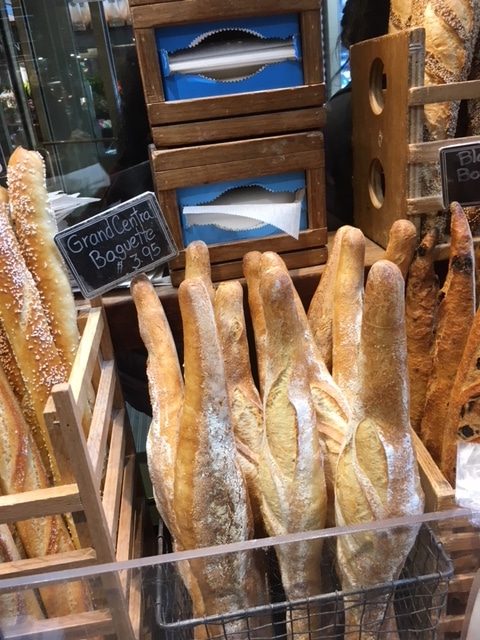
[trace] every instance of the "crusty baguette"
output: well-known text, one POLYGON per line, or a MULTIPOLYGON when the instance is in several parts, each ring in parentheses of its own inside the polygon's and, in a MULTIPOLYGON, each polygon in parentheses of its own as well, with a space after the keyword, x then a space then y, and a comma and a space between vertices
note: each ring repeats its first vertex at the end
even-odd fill
POLYGON ((432 229, 423 238, 411 263, 406 284, 406 324, 408 363, 410 390, 410 416, 412 428, 419 433, 425 405, 426 390, 432 369, 433 347, 439 285, 438 280, 434 267, 434 251, 438 237, 437 229, 432 229))
POLYGON ((352 227, 346 225, 341 227, 336 231, 331 251, 317 287, 310 303, 307 316, 317 346, 322 359, 330 372, 332 369, 332 335, 333 305, 335 285, 341 243, 343 235, 352 227))
POLYGON ((258 484, 258 457, 264 430, 262 405, 259 393, 254 383, 251 371, 243 305, 243 288, 239 281, 221 282, 216 291, 214 306, 216 322, 223 355, 228 390, 239 462, 245 477, 255 525, 256 538, 264 531, 260 509, 260 492, 258 484))
POLYGON ((69 281, 63 261, 53 239, 57 230, 54 218, 49 206, 45 180, 45 168, 43 160, 39 153, 18 147, 9 159, 7 170, 8 189, 14 228, 26 263, 36 282, 57 350, 64 366, 69 374, 73 364, 79 341, 75 303, 69 281))
MULTIPOLYGON (((22 590, 20 589, 14 592, 5 592, 0 595, 0 626, 4 631, 8 628, 29 620, 38 620, 44 617, 35 592, 31 590, 22 590)), ((5 524, 0 524, 0 563, 11 562, 16 562, 23 559, 16 545, 9 526, 5 524)))
MULTIPOLYGON (((4 373, 0 370, 0 487, 1 494, 10 495, 35 490, 48 488, 49 484, 38 450, 30 436, 29 430, 4 373)), ((61 516, 56 515, 16 522, 16 527, 27 554, 31 558, 41 557, 46 555, 74 551, 74 546, 61 516)), ((42 600, 49 617, 65 615, 87 611, 91 605, 89 595, 84 585, 79 582, 68 582, 59 586, 43 586, 40 591, 42 600)))
POLYGON ((456 464, 457 442, 462 440, 469 442, 480 442, 480 314, 477 310, 472 324, 450 395, 448 413, 444 433, 441 453, 440 468, 451 484, 455 487, 456 473, 456 464))
POLYGON ((326 521, 328 526, 334 526, 334 479, 338 455, 345 439, 350 418, 350 408, 343 393, 336 384, 326 367, 317 347, 301 300, 289 275, 286 265, 280 256, 273 252, 265 252, 261 259, 261 273, 265 273, 270 269, 277 270, 282 268, 289 281, 289 287, 293 294, 297 311, 297 316, 304 339, 304 347, 308 368, 308 377, 311 395, 316 414, 318 430, 325 448, 324 466, 327 491, 328 508, 326 521))
POLYGON ((384 259, 389 260, 397 265, 405 278, 408 272, 409 267, 412 261, 417 243, 417 231, 415 225, 410 221, 406 219, 399 219, 394 222, 390 229, 388 242, 385 252, 384 259))
POLYGON ((332 332, 332 377, 344 394, 352 412, 355 412, 355 405, 359 395, 358 353, 360 339, 362 314, 363 310, 364 278, 365 239, 361 230, 352 227, 344 233, 341 242, 337 271, 335 281, 332 332))
POLYGON ((200 278, 204 281, 213 304, 215 294, 215 290, 212 283, 211 276, 211 268, 208 247, 206 243, 200 240, 196 240, 189 243, 185 250, 185 279, 200 278))
MULTIPOLYGON (((265 437, 260 454, 259 478, 262 491, 262 511, 266 528, 270 536, 323 528, 326 520, 327 500, 322 451, 317 430, 315 410, 311 396, 303 328, 299 320, 293 287, 288 276, 281 267, 265 270, 261 277, 260 290, 265 314, 267 334, 265 393, 264 400, 265 437)), ((287 598, 294 599, 321 594, 321 569, 322 539, 312 541, 291 545, 278 545, 276 549, 283 585, 287 598)), ((304 613, 299 618, 293 613, 292 631, 297 638, 309 637, 304 613)))
MULTIPOLYGON (((20 370, 28 393, 30 397, 40 429, 33 434, 46 468, 50 470, 56 482, 60 482, 60 476, 55 455, 59 452, 54 452, 43 414, 46 402, 54 384, 66 381, 67 373, 56 348, 41 302, 40 296, 32 276, 27 268, 9 220, 8 210, 6 204, 0 204, 0 266, 2 273, 0 285, 0 319, 20 370)), ((58 463, 64 474, 62 478, 64 482, 74 481, 73 477, 68 475, 69 461, 59 459, 58 463)))
POLYGON ((412 10, 412 0, 391 0, 390 5, 389 28, 389 32, 393 33, 404 30, 410 26, 412 10))
MULTIPOLYGON (((335 487, 337 524, 343 526, 419 513, 423 512, 423 497, 413 445, 409 420, 408 381, 404 309, 404 281, 399 268, 389 261, 381 260, 372 265, 367 279, 360 348, 361 402, 362 411, 358 420, 354 421, 348 438, 339 458, 335 487)), ((416 537, 417 529, 413 527, 383 531, 377 534, 371 532, 337 537, 337 556, 342 586, 345 591, 396 580, 416 537)), ((362 639, 371 640, 378 637, 379 628, 389 638, 397 638, 394 620, 393 605, 389 607, 384 626, 382 621, 386 611, 386 600, 380 596, 376 602, 373 594, 365 606, 347 606, 354 603, 346 597, 345 620, 345 638, 358 637, 354 630, 362 629, 362 639)))
POLYGON ((451 240, 449 264, 446 280, 440 292, 440 302, 438 308, 438 320, 434 344, 432 371, 427 388, 424 413, 421 425, 421 437, 435 461, 439 464, 448 410, 449 398, 475 312, 474 257, 472 236, 466 217, 459 203, 451 203, 451 240))
MULTIPOLYGON (((178 294, 183 326, 185 362, 185 390, 175 466, 174 507, 180 545, 184 550, 248 540, 253 532, 253 522, 244 478, 236 458, 235 443, 221 348, 216 327, 214 313, 207 287, 201 279, 195 278, 182 281, 178 294)), ((201 558, 190 561, 191 569, 199 585, 207 615, 236 611, 260 603, 260 581, 255 571, 252 553, 238 553, 221 556, 201 558)), ((245 619, 225 624, 232 632, 245 630, 245 619)))
POLYGON ((265 374, 265 360, 266 356, 265 351, 266 332, 262 301, 259 293, 261 252, 256 251, 252 251, 245 254, 243 258, 243 272, 247 283, 248 297, 248 301, 254 335, 259 391, 263 398, 263 393, 265 374))

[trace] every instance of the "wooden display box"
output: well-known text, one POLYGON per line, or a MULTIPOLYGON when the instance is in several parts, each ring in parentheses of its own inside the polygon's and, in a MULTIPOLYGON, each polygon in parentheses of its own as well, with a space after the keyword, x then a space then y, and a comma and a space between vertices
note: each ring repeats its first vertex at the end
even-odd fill
POLYGON ((151 150, 151 163, 157 197, 180 253, 169 265, 173 285, 177 286, 183 280, 185 265, 184 244, 176 190, 182 187, 219 183, 224 181, 280 174, 295 171, 305 171, 308 228, 300 233, 298 240, 285 234, 209 246, 213 281, 242 277, 242 259, 244 254, 253 250, 272 250, 281 254, 289 268, 307 267, 324 263, 327 258, 327 236, 324 171, 323 135, 318 131, 313 131, 287 135, 167 150, 151 150))
MULTIPOLYGON (((112 344, 104 310, 100 307, 92 307, 85 318, 79 318, 80 327, 84 324, 83 334, 68 383, 54 386, 45 410, 46 421, 54 443, 62 442, 76 483, 0 497, 0 523, 8 523, 55 514, 73 513, 81 548, 75 551, 0 564, 0 578, 15 578, 65 569, 124 560, 142 555, 143 504, 136 497, 136 462, 133 442, 116 370, 112 344), (85 414, 89 388, 93 390, 94 400, 88 434, 85 439, 82 418, 85 414)), ((68 637, 85 637, 88 628, 88 636, 116 634, 123 640, 139 640, 142 621, 141 586, 136 579, 122 579, 116 574, 105 574, 101 579, 100 597, 105 600, 108 607, 62 618, 46 619, 22 624, 14 628, 12 637, 33 638, 64 631, 68 637)))
POLYGON ((423 217, 437 215, 443 208, 441 193, 430 196, 422 195, 421 176, 424 166, 439 164, 439 149, 446 146, 479 141, 480 136, 423 142, 424 104, 479 98, 480 94, 480 81, 470 81, 440 85, 424 86, 425 42, 425 29, 410 29, 360 43, 351 48, 355 222, 368 237, 383 247, 387 245, 389 229, 396 219, 410 218, 421 234, 423 217))
MULTIPOLYGON (((299 111, 296 130, 300 130, 301 123, 315 116, 313 109, 317 109, 325 102, 325 87, 323 83, 322 40, 320 6, 319 0, 301 0, 294 5, 284 0, 257 2, 251 1, 226 4, 218 0, 206 2, 202 0, 172 0, 156 2, 145 2, 141 0, 131 0, 130 4, 137 50, 150 124, 153 128, 170 124, 167 145, 181 145, 187 123, 204 122, 205 134, 194 127, 190 128, 191 142, 195 143, 204 140, 215 140, 216 120, 220 128, 230 126, 222 122, 223 119, 238 118, 234 127, 252 126, 260 131, 264 121, 263 114, 278 112, 284 128, 275 131, 268 129, 262 133, 279 133, 287 130, 284 126, 295 127, 295 119, 287 120, 286 111, 299 111), (166 101, 154 30, 159 27, 199 23, 218 20, 272 16, 273 21, 277 15, 293 14, 299 15, 302 55, 303 85, 298 87, 256 91, 202 98, 166 101)), ((269 121, 270 128, 275 121, 269 121)))

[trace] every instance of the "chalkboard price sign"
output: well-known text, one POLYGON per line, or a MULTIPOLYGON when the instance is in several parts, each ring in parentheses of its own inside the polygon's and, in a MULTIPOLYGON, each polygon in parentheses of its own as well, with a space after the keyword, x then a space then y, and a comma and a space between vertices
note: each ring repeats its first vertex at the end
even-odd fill
POLYGON ((451 202, 457 201, 463 206, 471 206, 480 204, 480 142, 441 147, 440 152, 440 161, 442 182, 443 202, 445 209, 449 206, 451 202))
POLYGON ((98 296, 137 274, 154 268, 171 259, 178 253, 155 196, 152 192, 146 192, 58 233, 55 237, 55 241, 62 255, 69 267, 83 295, 87 298, 98 296))

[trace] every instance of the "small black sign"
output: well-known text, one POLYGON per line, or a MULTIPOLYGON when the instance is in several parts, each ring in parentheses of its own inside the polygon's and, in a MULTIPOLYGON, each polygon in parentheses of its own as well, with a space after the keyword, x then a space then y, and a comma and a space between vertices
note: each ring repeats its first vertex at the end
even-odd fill
POLYGON ((448 208, 451 202, 457 201, 463 206, 471 206, 480 204, 480 142, 441 147, 440 152, 440 161, 442 181, 443 203, 445 208, 448 208))
POLYGON ((131 278, 136 274, 153 268, 168 261, 178 253, 155 196, 152 192, 146 192, 58 233, 55 237, 56 244, 74 276, 83 295, 87 298, 92 298, 131 278))

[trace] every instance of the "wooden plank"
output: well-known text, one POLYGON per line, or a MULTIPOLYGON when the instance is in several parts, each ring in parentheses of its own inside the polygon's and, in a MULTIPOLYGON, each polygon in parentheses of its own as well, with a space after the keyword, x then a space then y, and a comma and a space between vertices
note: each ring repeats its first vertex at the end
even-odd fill
POLYGON ((326 114, 324 107, 310 107, 310 108, 278 112, 274 113, 234 117, 228 118, 167 125, 152 128, 153 141, 156 147, 168 147, 240 139, 244 138, 247 131, 249 137, 264 136, 317 129, 325 126, 326 114))
POLYGON ((160 190, 156 187, 156 194, 161 208, 165 216, 177 248, 180 252, 184 247, 183 236, 180 218, 180 213, 178 205, 176 191, 174 190, 160 190))
MULTIPOLYGON (((326 197, 325 192, 325 170, 309 169, 306 173, 307 205, 308 225, 310 229, 318 229, 327 227, 326 197)), ((323 150, 322 155, 323 158, 323 150)))
POLYGON ((87 443, 88 450, 91 461, 93 471, 97 485, 97 489, 99 489, 103 472, 106 455, 106 449, 110 423, 111 419, 116 380, 115 375, 115 364, 113 360, 103 362, 101 375, 87 443))
POLYGON ((320 7, 320 0, 304 0, 300 3, 295 3, 294 9, 290 0, 264 0, 260 3, 255 0, 242 0, 242 2, 231 2, 227 4, 222 0, 209 0, 209 2, 187 2, 183 0, 173 0, 167 3, 151 4, 144 6, 131 6, 131 12, 133 25, 136 29, 160 26, 170 26, 210 20, 218 20, 220 15, 225 20, 236 18, 284 14, 309 10, 318 11, 320 7))
MULTIPOLYGON (((135 455, 126 456, 126 461, 124 470, 119 522, 117 540, 116 553, 118 561, 126 560, 130 558, 132 550, 134 530, 133 529, 133 523, 134 505, 133 505, 135 486, 135 455)), ((130 571, 124 571, 120 576, 120 580, 124 594, 128 594, 130 590, 130 583, 132 576, 130 571)))
MULTIPOLYGON (((274 160, 279 157, 284 158, 290 155, 298 155, 310 152, 317 152, 323 148, 323 134, 319 131, 302 132, 237 141, 192 146, 187 148, 182 148, 152 151, 151 156, 151 162, 158 180, 158 187, 162 189, 177 188, 178 184, 172 184, 172 180, 164 180, 164 176, 174 174, 175 170, 189 172, 207 169, 209 165, 216 165, 223 163, 243 162, 247 165, 253 160, 274 160)), ((188 183, 192 185, 197 184, 192 180, 188 183)), ((235 177, 235 172, 230 175, 235 177)), ((321 165, 318 161, 317 167, 321 165)))
POLYGON ((406 199, 408 217, 413 214, 428 213, 433 214, 444 209, 442 197, 441 195, 437 195, 433 196, 429 196, 406 199))
POLYGON ((9 562, 0 563, 0 579, 35 575, 56 570, 61 570, 89 566, 96 562, 96 554, 93 548, 89 547, 73 551, 30 558, 9 562))
POLYGON ((118 411, 113 417, 113 420, 109 452, 102 501, 108 526, 112 540, 116 540, 118 527, 120 502, 122 490, 123 476, 123 462, 125 454, 125 435, 124 424, 125 410, 118 411))
POLYGON ((57 618, 53 618, 18 624, 14 628, 2 627, 3 637, 6 640, 49 640, 52 638, 62 638, 62 640, 70 640, 96 636, 107 636, 114 632, 114 626, 110 613, 106 610, 94 611, 64 616, 57 618))
POLYGON ((450 554, 459 551, 478 551, 480 548, 480 532, 476 531, 472 531, 470 532, 460 532, 454 533, 449 536, 443 536, 441 541, 450 554))
POLYGON ((255 115, 322 106, 327 98, 324 83, 307 86, 303 86, 280 89, 275 89, 195 99, 147 103, 149 121, 152 126, 191 122, 251 115, 255 115))
POLYGON ((78 403, 80 395, 88 386, 88 384, 92 377, 92 373, 95 365, 99 347, 104 329, 104 320, 101 308, 97 307, 91 309, 75 358, 71 373, 69 379, 75 403, 78 403))
POLYGON ((464 593, 469 593, 470 590, 473 583, 474 578, 474 574, 461 574, 459 575, 454 575, 454 576, 449 583, 449 594, 464 593))
MULTIPOLYGON (((137 637, 142 638, 141 634, 143 623, 142 588, 142 571, 134 571, 131 578, 128 602, 129 602, 129 613, 134 631, 137 637)), ((145 504, 143 500, 135 511, 135 524, 133 545, 132 552, 132 558, 138 558, 142 557, 143 539, 143 524, 145 516, 145 504)))
POLYGON ((142 29, 136 28, 135 35, 136 49, 146 103, 164 101, 164 95, 161 77, 161 70, 155 36, 155 32, 153 28, 142 29))
POLYGON ((455 507, 455 492, 440 470, 416 433, 412 431, 414 444, 418 462, 421 481, 423 490, 425 494, 425 512, 435 512, 449 509, 455 507))
POLYGON ((300 27, 302 47, 302 55, 304 79, 304 84, 309 85, 315 83, 321 83, 323 80, 323 59, 322 55, 323 51, 322 41, 321 18, 320 11, 316 10, 312 11, 304 11, 300 13, 300 27))
POLYGON ((453 101, 458 101, 468 99, 476 99, 480 98, 480 80, 470 80, 470 81, 446 83, 447 84, 430 85, 418 87, 414 87, 409 90, 408 104, 412 106, 453 101))
POLYGON ((428 142, 423 142, 409 145, 408 156, 409 163, 433 163, 439 162, 439 148, 453 146, 459 144, 463 144, 476 142, 480 142, 480 136, 476 136, 472 136, 428 142))
POLYGON ((51 515, 75 512, 82 510, 82 505, 77 484, 67 484, 58 486, 24 492, 11 495, 0 496, 0 521, 3 523, 11 523, 17 521, 51 515))
POLYGON ((438 627, 438 631, 443 634, 450 633, 450 634, 454 633, 456 634, 461 633, 463 626, 464 618, 464 614, 460 615, 449 615, 441 618, 438 627))

